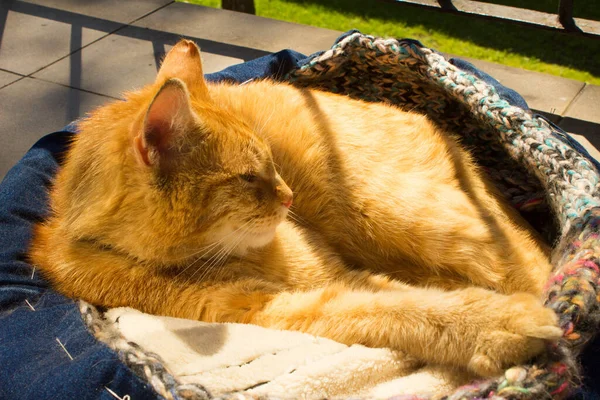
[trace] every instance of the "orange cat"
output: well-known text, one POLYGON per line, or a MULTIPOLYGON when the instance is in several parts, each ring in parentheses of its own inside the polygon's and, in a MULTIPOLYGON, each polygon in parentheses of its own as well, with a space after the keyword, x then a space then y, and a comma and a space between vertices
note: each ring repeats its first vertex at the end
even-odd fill
POLYGON ((205 83, 198 49, 192 42, 182 41, 167 55, 154 84, 95 111, 83 122, 51 192, 51 217, 36 228, 30 257, 60 292, 106 307, 130 306, 149 313, 216 322, 245 322, 273 328, 298 330, 344 342, 396 348, 425 361, 465 367, 478 374, 487 376, 542 352, 545 340, 561 337, 553 311, 543 308, 539 296, 550 271, 547 247, 476 169, 468 153, 449 135, 438 130, 426 117, 381 104, 367 103, 332 94, 265 81, 242 85, 205 83))

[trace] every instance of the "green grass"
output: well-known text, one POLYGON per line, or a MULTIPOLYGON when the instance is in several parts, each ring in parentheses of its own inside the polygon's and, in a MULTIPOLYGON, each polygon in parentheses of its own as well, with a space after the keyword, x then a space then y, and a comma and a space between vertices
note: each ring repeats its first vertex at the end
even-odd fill
MULTIPOLYGON (((392 4, 370 0, 255 0, 257 15, 265 17, 343 31, 355 28, 364 33, 379 36, 417 39, 427 46, 449 54, 478 59, 550 74, 600 85, 600 39, 585 38, 516 25, 505 22, 488 21, 403 5, 392 4)), ((558 8, 558 0, 534 0, 527 2, 520 0, 489 0, 490 3, 517 6, 526 3, 529 8, 554 13, 558 8)), ((600 7, 594 4, 598 0, 580 0, 575 3, 575 15, 582 18, 600 20, 600 7)), ((220 0, 189 0, 189 2, 212 7, 220 7, 220 0)))

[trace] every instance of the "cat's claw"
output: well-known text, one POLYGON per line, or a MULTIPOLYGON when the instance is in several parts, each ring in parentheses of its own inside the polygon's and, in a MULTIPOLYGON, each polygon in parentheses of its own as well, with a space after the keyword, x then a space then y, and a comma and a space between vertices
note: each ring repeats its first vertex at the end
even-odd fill
POLYGON ((504 312, 504 315, 499 317, 493 329, 480 332, 477 339, 474 353, 467 365, 468 369, 481 376, 492 376, 500 374, 507 368, 513 365, 524 363, 544 351, 547 341, 558 340, 564 332, 557 326, 558 319, 554 311, 543 306, 538 298, 529 294, 515 294, 506 297, 507 302, 497 311, 504 312))

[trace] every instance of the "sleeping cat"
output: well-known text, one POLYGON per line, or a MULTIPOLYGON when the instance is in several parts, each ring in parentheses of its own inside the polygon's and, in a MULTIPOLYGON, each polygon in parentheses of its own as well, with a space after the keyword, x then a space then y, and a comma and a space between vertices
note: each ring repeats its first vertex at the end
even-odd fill
POLYGON ((206 321, 249 323, 272 328, 298 330, 344 342, 399 349, 423 361, 467 368, 478 375, 494 375, 512 364, 521 363, 543 351, 546 341, 561 337, 554 312, 541 306, 540 295, 550 272, 549 248, 476 168, 470 156, 451 135, 438 129, 424 116, 387 105, 368 103, 314 90, 298 89, 286 84, 262 81, 241 85, 205 83, 199 50, 193 42, 182 40, 166 56, 154 84, 93 112, 84 120, 50 192, 51 216, 36 227, 30 257, 59 292, 107 307, 130 306, 149 313, 206 321))

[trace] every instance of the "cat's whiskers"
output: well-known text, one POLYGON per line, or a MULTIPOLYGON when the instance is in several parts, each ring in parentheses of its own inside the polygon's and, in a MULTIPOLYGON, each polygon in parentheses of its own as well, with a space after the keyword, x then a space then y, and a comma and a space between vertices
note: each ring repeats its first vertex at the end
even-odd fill
POLYGON ((216 242, 204 247, 200 250, 193 254, 187 257, 195 255, 201 252, 204 252, 199 256, 174 277, 178 277, 182 274, 208 254, 218 246, 223 244, 228 238, 241 230, 250 224, 254 220, 250 220, 233 231, 229 233, 220 239, 216 242))
MULTIPOLYGON (((233 250, 238 247, 240 243, 244 241, 250 234, 250 230, 246 230, 245 234, 241 235, 238 239, 236 243, 235 243, 231 246, 231 250, 228 255, 224 258, 221 264, 218 268, 214 268, 217 272, 217 276, 214 277, 215 280, 220 275, 224 275, 224 269, 220 268, 222 266, 226 264, 229 260, 233 250)), ((243 255, 239 255, 239 259, 243 259, 243 255)))
POLYGON ((200 248, 196 250, 192 253, 182 257, 176 261, 189 259, 190 258, 202 252, 206 252, 204 254, 200 256, 200 258, 204 257, 209 251, 213 249, 217 246, 221 244, 229 237, 236 233, 244 227, 246 225, 244 225, 229 233, 217 241, 209 244, 200 248))
POLYGON ((273 161, 274 166, 275 166, 278 173, 281 173, 281 166, 278 164, 273 160, 272 163, 273 161))
POLYGON ((234 240, 236 241, 229 244, 229 245, 222 248, 214 255, 202 265, 200 269, 207 271, 209 271, 217 266, 223 258, 230 254, 237 245, 239 241, 239 238, 234 240))
POLYGON ((301 225, 304 225, 308 227, 313 227, 313 225, 308 221, 295 212, 290 208, 288 211, 288 214, 292 220, 293 220, 301 225))
MULTIPOLYGON (((187 278, 183 285, 188 285, 188 282, 192 281, 197 273, 201 270, 201 274, 198 281, 202 281, 210 270, 211 268, 213 258, 214 259, 223 252, 225 252, 225 247, 222 247, 214 254, 200 266, 196 268, 192 274, 187 278), (208 262, 210 262, 209 266, 205 267, 208 262)), ((202 258, 200 256, 194 263, 194 264, 202 258)))
POLYGON ((301 224, 301 222, 296 216, 289 212, 288 211, 288 215, 291 220, 299 224, 301 224))
MULTIPOLYGON (((240 237, 236 238, 228 245, 224 245, 209 258, 200 266, 196 268, 196 269, 186 281, 186 283, 193 279, 198 271, 202 271, 200 278, 200 282, 215 264, 215 261, 221 259, 221 255, 224 254, 230 253, 238 246, 241 241, 246 235, 240 235, 240 237)), ((219 243, 223 244, 225 241, 225 239, 240 231, 244 232, 244 229, 250 225, 256 220, 251 219, 221 239, 219 243)), ((193 264, 196 264, 203 257, 209 253, 206 253, 196 259, 193 264)))
POLYGON ((174 260, 176 262, 187 260, 195 256, 200 253, 209 251, 220 244, 223 240, 225 238, 223 238, 219 240, 219 241, 211 243, 208 245, 202 247, 187 255, 183 256, 178 259, 174 260))
MULTIPOLYGON (((250 139, 250 143, 249 147, 251 148, 254 148, 256 144, 256 137, 255 135, 251 135, 250 139)), ((256 132, 255 130, 254 132, 256 132)))
MULTIPOLYGON (((221 249, 192 274, 191 278, 192 280, 198 270, 202 270, 202 272, 198 279, 201 282, 205 280, 209 275, 211 273, 216 270, 218 272, 221 266, 225 265, 234 249, 247 237, 250 231, 246 229, 246 233, 241 235, 236 239, 228 246, 221 249), (206 265, 209 261, 210 265, 206 265)), ((253 222, 254 220, 248 221, 253 222)), ((243 225, 247 226, 248 224, 243 225)))
POLYGON ((254 131, 259 134, 264 138, 268 140, 270 136, 265 133, 264 129, 270 121, 274 115, 275 114, 275 110, 273 110, 269 116, 269 117, 263 120, 263 122, 255 121, 254 130, 254 131), (260 129, 259 127, 260 124, 260 129))
POLYGON ((212 263, 211 268, 218 268, 226 263, 233 252, 238 246, 249 234, 249 230, 247 230, 245 234, 243 234, 223 252, 219 258, 212 263))
POLYGON ((201 255, 197 257, 181 271, 175 276, 175 278, 181 275, 205 256, 211 252, 211 251, 224 242, 226 237, 223 237, 223 238, 216 242, 211 244, 211 245, 203 247, 203 249, 187 257, 188 258, 201 252, 204 251, 201 255))
POLYGON ((254 118, 253 131, 257 133, 259 133, 260 132, 259 127, 260 124, 261 126, 261 119, 259 118, 255 119, 254 118))
POLYGON ((263 122, 261 127, 260 130, 263 134, 265 134, 264 130, 267 126, 268 124, 271 120, 275 113, 275 111, 273 111, 269 117, 263 122))
POLYGON ((200 276, 198 277, 198 281, 201 282, 205 280, 212 271, 215 264, 215 261, 219 258, 221 254, 227 253, 227 250, 225 248, 221 248, 218 252, 213 255, 210 259, 206 261, 199 267, 194 271, 188 280, 189 281, 193 280, 197 273, 200 271, 200 276), (205 264, 210 263, 209 266, 205 264))

